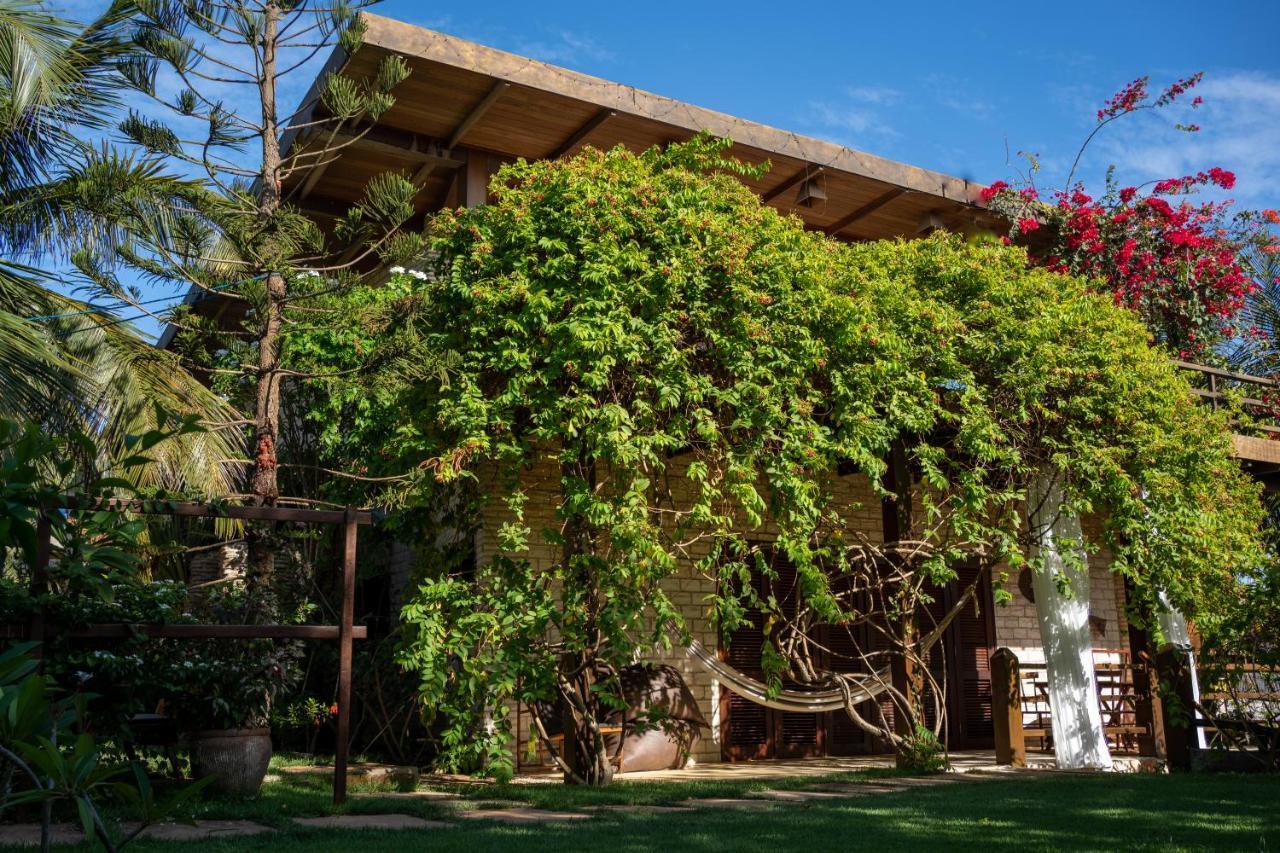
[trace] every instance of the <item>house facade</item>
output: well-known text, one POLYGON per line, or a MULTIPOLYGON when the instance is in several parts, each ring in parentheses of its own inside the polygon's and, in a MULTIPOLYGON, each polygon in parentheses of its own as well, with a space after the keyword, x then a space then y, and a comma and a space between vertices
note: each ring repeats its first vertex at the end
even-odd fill
MULTIPOLYGON (((489 177, 507 161, 564 157, 586 146, 644 148, 684 140, 704 131, 735 141, 730 154, 749 164, 771 164, 767 172, 742 179, 765 203, 800 217, 808 228, 850 241, 917 237, 940 227, 961 233, 1000 228, 1000 223, 979 204, 981 185, 677 101, 368 13, 364 44, 352 55, 336 52, 326 67, 356 78, 373 74, 386 55, 403 56, 412 73, 396 91, 396 105, 363 133, 354 135, 338 157, 293 175, 283 189, 284 198, 323 223, 334 220, 359 199, 369 179, 388 170, 402 171, 418 188, 416 225, 441 208, 484 204, 489 177)), ((770 710, 740 698, 679 649, 661 660, 681 671, 710 727, 691 756, 701 762, 837 755, 883 750, 840 714, 797 714, 770 710)), ((952 747, 989 748, 992 741, 990 654, 998 645, 1013 648, 1030 673, 1027 689, 1035 697, 1034 665, 1044 663, 1031 585, 1021 578, 1009 578, 1012 602, 996 608, 988 586, 943 638, 952 664, 947 688, 952 747)), ((1121 660, 1130 649, 1122 586, 1102 554, 1090 556, 1092 635, 1101 660, 1121 660)), ((667 593, 680 606, 694 639, 750 670, 751 629, 725 644, 714 629, 707 611, 708 581, 688 570, 668 580, 667 593)), ((836 500, 848 508, 848 522, 871 541, 885 541, 885 518, 880 498, 861 474, 835 477, 836 500)), ((534 531, 551 524, 559 500, 557 467, 550 458, 528 473, 526 522, 534 531)), ((497 531, 503 520, 501 504, 493 501, 475 543, 478 561, 497 552, 497 531)), ((231 321, 237 305, 205 290, 190 298, 194 312, 231 321)), ((306 124, 314 115, 304 110, 282 140, 282 150, 307 145, 306 124)), ((537 562, 558 559, 550 546, 534 544, 523 557, 537 562)), ((520 715, 520 756, 531 734, 527 716, 520 715)), ((773 535, 767 526, 749 534, 765 545, 773 535)), ((1034 702, 1026 706, 1028 725, 1034 727, 1038 710, 1034 702)), ((317 109, 314 88, 306 103, 317 109)))

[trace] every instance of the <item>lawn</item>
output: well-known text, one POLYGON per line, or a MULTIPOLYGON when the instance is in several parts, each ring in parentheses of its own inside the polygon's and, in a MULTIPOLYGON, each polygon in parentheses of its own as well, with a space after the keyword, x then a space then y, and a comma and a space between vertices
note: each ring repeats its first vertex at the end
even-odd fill
MULTIPOLYGON (((255 802, 210 801, 201 806, 199 817, 245 817, 281 828, 274 836, 186 844, 187 853, 228 853, 269 848, 273 851, 522 851, 607 850, 611 853, 657 850, 707 851, 744 850, 914 850, 933 848, 963 851, 1076 849, 1173 850, 1264 850, 1280 848, 1280 777, 1205 775, 1148 776, 1035 773, 1005 778, 806 803, 762 803, 749 809, 708 808, 684 813, 605 813, 581 822, 520 826, 458 820, 453 828, 425 831, 362 831, 302 830, 289 825, 292 816, 331 813, 323 781, 288 779, 268 786, 255 802)), ((557 809, 580 809, 602 804, 671 803, 692 797, 739 796, 765 783, 619 783, 604 791, 569 789, 558 785, 461 787, 467 799, 490 803, 500 799, 557 809)), ((451 810, 433 802, 384 797, 353 799, 347 812, 396 812, 446 819, 451 810)), ((823 779, 768 784, 773 789, 805 787, 823 779)), ((142 842, 128 848, 139 852, 168 849, 164 844, 142 842)), ((843 780, 874 780, 873 774, 844 774, 843 780)))

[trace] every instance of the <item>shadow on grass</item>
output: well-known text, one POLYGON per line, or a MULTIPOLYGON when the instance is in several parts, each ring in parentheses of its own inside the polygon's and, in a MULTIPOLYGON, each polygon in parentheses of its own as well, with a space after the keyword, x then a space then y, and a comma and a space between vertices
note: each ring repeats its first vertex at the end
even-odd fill
MULTIPOLYGON (((521 826, 460 822, 453 828, 414 832, 294 831, 271 838, 217 841, 193 846, 200 853, 265 849, 284 852, 324 850, 399 851, 531 851, 606 850, 612 853, 669 850, 721 853, 726 850, 907 850, 940 849, 951 851, 1098 849, 1148 850, 1275 849, 1280 843, 1276 804, 1280 799, 1280 778, 1224 776, 1090 776, 1034 774, 993 781, 962 783, 839 800, 779 804, 763 802, 748 809, 704 809, 678 814, 608 814, 576 823, 521 826)), ((164 849, 142 844, 137 851, 164 849)))

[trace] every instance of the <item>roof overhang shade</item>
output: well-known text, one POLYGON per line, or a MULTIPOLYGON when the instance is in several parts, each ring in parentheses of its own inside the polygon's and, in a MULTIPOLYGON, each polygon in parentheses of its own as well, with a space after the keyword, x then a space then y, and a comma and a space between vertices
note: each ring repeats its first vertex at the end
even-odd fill
MULTIPOLYGON (((733 140, 732 155, 749 164, 770 163, 767 174, 745 182, 771 205, 799 216, 808 227, 851 240, 910 237, 940 226, 962 231, 999 226, 978 201, 982 185, 717 112, 372 14, 362 13, 368 28, 362 45, 351 57, 335 51, 321 76, 333 70, 357 78, 373 75, 384 56, 397 53, 408 62, 412 74, 395 90, 396 105, 364 136, 327 163, 293 175, 285 188, 285 199, 323 220, 343 214, 374 175, 398 169, 422 188, 416 203, 421 216, 447 206, 482 202, 487 177, 505 161, 562 157, 588 145, 603 149, 622 144, 636 150, 686 139, 702 131, 733 140), (806 206, 796 203, 806 181, 816 181, 826 198, 806 206)), ((282 140, 282 149, 306 143, 305 132, 289 130, 282 140)), ((215 299, 201 300, 201 313, 224 309, 215 299)), ((315 116, 305 111, 296 121, 303 125, 315 116)))

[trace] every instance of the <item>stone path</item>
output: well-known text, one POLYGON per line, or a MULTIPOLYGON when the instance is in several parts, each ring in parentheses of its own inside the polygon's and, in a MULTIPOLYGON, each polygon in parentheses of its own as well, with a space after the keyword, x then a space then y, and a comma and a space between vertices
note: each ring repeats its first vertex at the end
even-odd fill
POLYGON ((591 812, 569 812, 520 807, 505 807, 488 809, 468 809, 458 810, 453 816, 468 820, 489 820, 503 823, 514 824, 541 823, 575 821, 592 818, 591 812))
MULTIPOLYGON (((175 842, 183 842, 255 835, 273 832, 271 827, 245 820, 203 820, 194 824, 166 823, 155 824, 143 830, 140 837, 156 840, 175 842)), ((40 844, 40 824, 0 825, 0 846, 34 847, 40 844)), ((79 825, 58 824, 52 827, 51 837, 54 844, 76 844, 84 838, 79 825)), ((136 824, 125 824, 122 828, 126 834, 136 828, 136 824)))
POLYGON ((300 826, 309 827, 343 829, 433 829, 452 828, 454 824, 442 821, 430 820, 403 814, 370 814, 366 815, 340 815, 305 818, 294 818, 293 823, 300 826))
MULTIPOLYGON (((581 821, 608 814, 649 814, 688 813, 700 809, 772 808, 790 803, 827 802, 995 778, 1005 774, 971 772, 919 777, 891 777, 863 782, 840 782, 817 784, 804 790, 765 789, 737 797, 692 798, 673 804, 639 804, 599 805, 583 811, 559 811, 514 805, 509 802, 466 802, 447 792, 431 791, 355 795, 360 798, 374 796, 435 801, 453 808, 447 820, 430 820, 407 814, 372 814, 338 815, 292 819, 300 827, 343 829, 442 830, 459 826, 459 822, 490 821, 508 824, 528 824, 581 821)), ((192 825, 172 823, 157 824, 146 829, 142 836, 156 840, 184 842, 272 833, 273 828, 246 820, 201 820, 192 825)), ((38 846, 41 832, 38 824, 0 825, 0 846, 38 846)), ((78 826, 62 824, 53 827, 54 843, 76 844, 82 837, 78 826)))

